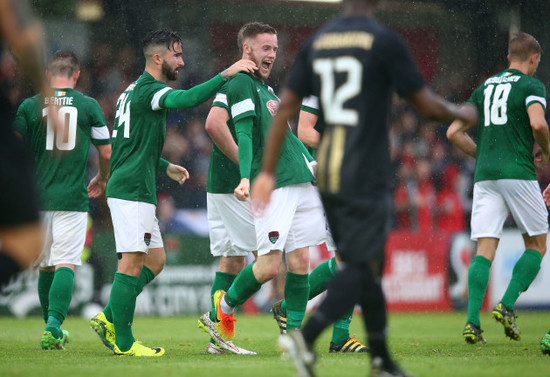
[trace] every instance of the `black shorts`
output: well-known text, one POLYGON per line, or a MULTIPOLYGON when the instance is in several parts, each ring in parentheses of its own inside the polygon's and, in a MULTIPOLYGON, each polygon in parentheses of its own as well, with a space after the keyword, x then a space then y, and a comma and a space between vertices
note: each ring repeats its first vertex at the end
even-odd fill
POLYGON ((31 167, 30 160, 23 141, 16 137, 10 129, 2 129, 0 132, 0 228, 4 228, 22 225, 34 222, 39 219, 38 203, 37 194, 34 177, 31 167))
POLYGON ((327 218, 338 252, 343 262, 354 262, 366 264, 377 262, 381 270, 383 266, 386 241, 391 228, 392 200, 390 195, 374 200, 353 201, 332 195, 322 193, 321 195, 327 218))

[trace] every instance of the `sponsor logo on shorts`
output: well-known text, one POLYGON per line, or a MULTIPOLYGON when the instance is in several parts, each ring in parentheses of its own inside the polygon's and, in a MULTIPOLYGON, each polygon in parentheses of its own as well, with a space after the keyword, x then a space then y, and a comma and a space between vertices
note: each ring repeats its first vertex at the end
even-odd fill
POLYGON ((145 233, 144 236, 144 241, 147 246, 151 245, 150 244, 151 238, 151 233, 145 233))
POLYGON ((268 235, 269 241, 273 244, 275 244, 279 238, 279 232, 277 231, 272 231, 268 233, 268 235))

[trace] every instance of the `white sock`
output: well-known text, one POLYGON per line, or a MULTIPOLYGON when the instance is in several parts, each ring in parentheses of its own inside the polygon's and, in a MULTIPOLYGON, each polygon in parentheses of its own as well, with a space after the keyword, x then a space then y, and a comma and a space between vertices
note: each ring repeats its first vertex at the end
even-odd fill
POLYGON ((226 301, 225 298, 225 294, 220 301, 220 307, 223 313, 229 315, 233 314, 234 310, 234 308, 230 306, 229 305, 226 301))

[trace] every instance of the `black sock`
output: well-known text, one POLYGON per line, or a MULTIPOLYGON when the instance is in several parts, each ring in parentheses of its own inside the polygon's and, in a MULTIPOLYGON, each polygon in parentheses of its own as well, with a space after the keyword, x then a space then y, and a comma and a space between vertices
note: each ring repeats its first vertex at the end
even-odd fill
POLYGON ((18 273, 21 269, 17 264, 10 256, 3 254, 0 249, 0 290, 9 282, 12 277, 18 273))
POLYGON ((364 268, 357 265, 353 265, 345 264, 341 269, 328 284, 326 297, 304 326, 303 325, 302 331, 304 338, 307 343, 312 344, 325 328, 329 326, 344 315, 347 311, 357 303, 362 293, 360 288, 355 289, 364 285, 362 282, 363 278, 362 276, 364 268))
POLYGON ((381 285, 380 278, 374 276, 371 269, 368 268, 363 271, 364 275, 364 287, 359 302, 363 312, 363 319, 368 335, 368 342, 372 358, 378 357, 382 358, 384 367, 392 369, 394 365, 388 351, 386 339, 387 315, 385 305, 385 301, 381 285))

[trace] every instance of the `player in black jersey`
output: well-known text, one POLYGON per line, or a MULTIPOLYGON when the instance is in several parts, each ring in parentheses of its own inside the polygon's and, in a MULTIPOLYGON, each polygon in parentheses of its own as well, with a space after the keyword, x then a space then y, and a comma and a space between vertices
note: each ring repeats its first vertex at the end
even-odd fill
POLYGON ((313 344, 322 331, 356 303, 361 306, 372 358, 371 376, 407 376, 390 357, 386 342, 386 312, 381 283, 385 244, 390 225, 392 206, 391 174, 387 117, 392 89, 408 101, 424 117, 440 121, 450 121, 456 118, 476 122, 477 113, 447 102, 426 87, 407 47, 399 36, 372 18, 377 0, 344 0, 345 10, 343 15, 330 22, 305 43, 298 55, 281 96, 281 103, 268 138, 264 159, 263 171, 257 178, 252 192, 253 210, 260 211, 269 199, 280 144, 288 127, 286 122, 299 108, 303 97, 316 94, 320 99, 320 120, 324 127, 318 158, 317 180, 328 220, 337 248, 344 263, 340 271, 329 284, 326 298, 301 330, 281 336, 279 343, 291 356, 302 375, 313 376, 314 353, 313 344))
MULTIPOLYGON (((4 77, 0 77, 2 84, 0 88, 0 289, 20 270, 29 266, 39 254, 42 246, 42 235, 39 220, 37 200, 29 158, 25 152, 22 141, 15 137, 12 128, 15 112, 15 108, 8 98, 4 77)), ((42 52, 44 48, 42 24, 32 15, 26 0, 0 0, 0 42, 10 49, 17 61, 33 84, 36 91, 44 93, 49 91, 42 59, 42 52)), ((55 118, 54 123, 56 127, 59 122, 55 118)))

